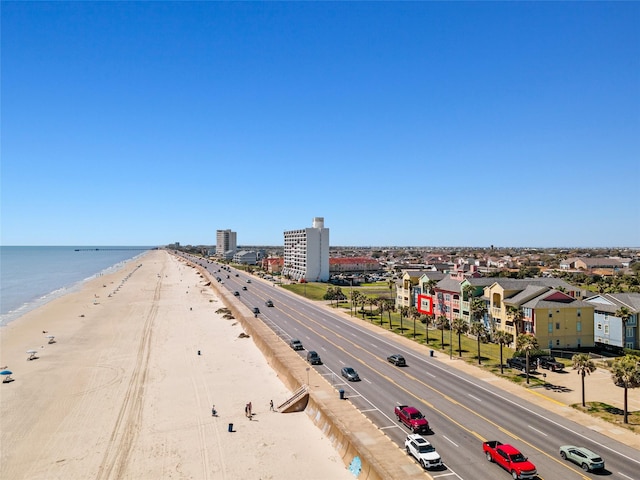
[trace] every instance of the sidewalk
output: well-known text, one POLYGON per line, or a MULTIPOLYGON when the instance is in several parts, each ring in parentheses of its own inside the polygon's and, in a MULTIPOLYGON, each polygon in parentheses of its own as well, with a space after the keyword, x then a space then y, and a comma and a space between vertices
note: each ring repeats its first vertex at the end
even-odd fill
MULTIPOLYGON (((451 360, 448 354, 435 350, 433 359, 466 373, 480 380, 486 381, 512 395, 519 397, 636 449, 640 450, 640 435, 627 429, 584 413, 569 405, 582 403, 581 376, 570 368, 561 373, 544 370, 549 387, 526 387, 507 380, 454 356, 451 360)), ((613 383, 609 371, 602 369, 598 369, 585 377, 585 402, 598 401, 622 409, 624 400, 624 390, 613 383)), ((325 304, 325 308, 382 335, 391 335, 402 343, 404 347, 417 353, 427 355, 429 348, 359 318, 351 316, 346 312, 331 307, 325 304)), ((640 389, 628 389, 628 411, 640 411, 640 389)))
MULTIPOLYGON (((581 377, 576 371, 569 369, 563 373, 549 372, 545 370, 547 383, 553 386, 549 388, 541 387, 526 387, 497 376, 483 369, 468 363, 456 357, 450 360, 448 355, 437 352, 434 358, 439 361, 473 376, 479 380, 486 381, 510 394, 536 404, 550 411, 634 448, 640 450, 640 436, 623 427, 618 426, 582 412, 569 405, 582 403, 581 377)), ((613 385, 609 371, 599 369, 585 377, 585 402, 597 401, 622 408, 624 389, 613 385)), ((628 389, 628 407, 630 411, 640 410, 640 396, 636 390, 628 389)))

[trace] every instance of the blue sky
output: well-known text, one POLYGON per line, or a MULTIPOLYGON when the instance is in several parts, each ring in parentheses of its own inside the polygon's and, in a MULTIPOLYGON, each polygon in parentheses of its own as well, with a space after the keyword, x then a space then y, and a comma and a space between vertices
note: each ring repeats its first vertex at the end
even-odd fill
POLYGON ((214 244, 216 229, 233 229, 240 245, 282 245, 283 231, 311 226, 313 217, 324 217, 334 245, 517 246, 550 247, 640 246, 640 2, 168 2, 1 2, 2 13, 2 141, 1 244, 6 245, 117 245, 214 244))

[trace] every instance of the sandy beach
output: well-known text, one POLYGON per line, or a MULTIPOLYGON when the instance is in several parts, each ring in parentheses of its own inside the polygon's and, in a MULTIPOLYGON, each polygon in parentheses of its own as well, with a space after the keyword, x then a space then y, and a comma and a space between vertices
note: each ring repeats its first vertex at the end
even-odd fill
POLYGON ((270 411, 270 400, 277 406, 291 395, 235 319, 226 319, 216 311, 224 306, 197 271, 163 251, 152 251, 116 272, 87 282, 81 290, 57 299, 0 329, 0 365, 12 370, 14 381, 0 386, 0 479, 291 479, 353 479, 331 443, 303 412, 283 414, 270 411), (251 401, 253 418, 245 416, 245 405, 251 401), (27 350, 37 350, 36 359, 27 361, 27 350), (55 335, 55 343, 48 343, 47 335, 55 335), (210 414, 214 404, 219 415, 210 414))

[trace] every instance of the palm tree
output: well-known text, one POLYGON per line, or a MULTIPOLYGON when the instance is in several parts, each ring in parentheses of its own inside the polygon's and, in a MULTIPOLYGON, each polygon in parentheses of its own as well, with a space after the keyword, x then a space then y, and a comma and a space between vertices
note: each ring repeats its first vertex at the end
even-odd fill
POLYGON ((388 313, 389 327, 390 331, 392 329, 392 325, 391 312, 395 310, 395 301, 391 299, 385 299, 386 309, 388 313))
POLYGON ((478 321, 474 321, 470 327, 470 333, 476 336, 477 342, 477 346, 478 364, 481 365, 481 357, 480 346, 481 342, 485 341, 487 333, 485 326, 482 322, 478 321))
POLYGON ((412 306, 408 308, 408 317, 412 319, 413 321, 413 337, 415 340, 416 334, 416 320, 419 314, 416 307, 412 306))
POLYGON ((626 328, 628 320, 631 318, 632 314, 630 310, 626 306, 622 306, 615 312, 615 316, 621 319, 622 323, 622 341, 623 349, 626 343, 626 328))
MULTIPOLYGON (((408 316, 409 308, 410 307, 405 306, 401 306, 400 309, 400 327, 401 333, 404 331, 403 326, 403 318, 404 316, 408 316)), ((414 331, 414 339, 415 337, 415 329, 414 331)))
POLYGON ((537 338, 531 334, 526 333, 518 335, 516 342, 516 350, 520 352, 524 352, 526 356, 526 383, 529 384, 529 371, 530 361, 529 357, 531 351, 535 351, 539 348, 537 338))
POLYGON ((424 287, 426 292, 427 292, 431 295, 435 295, 435 288, 437 284, 437 281, 433 279, 429 279, 428 281, 424 283, 424 287))
POLYGON ((468 332, 469 328, 469 324, 465 320, 461 318, 456 318, 451 322, 451 327, 458 337, 458 345, 459 357, 462 357, 461 342, 461 335, 468 332))
POLYGON ((360 298, 360 301, 362 316, 363 321, 365 318, 366 310, 365 312, 365 307, 368 303, 369 299, 366 295, 362 294, 359 298, 360 298))
POLYGON ((354 291, 352 290, 350 295, 351 297, 351 313, 353 316, 353 311, 354 305, 356 308, 356 314, 357 312, 357 304, 358 306, 360 300, 361 294, 358 290, 354 291))
POLYGON ((386 309, 386 300, 388 299, 384 299, 380 297, 374 300, 376 300, 376 304, 378 308, 380 316, 380 324, 382 327, 383 321, 383 314, 386 309))
POLYGON ((520 307, 512 306, 507 306, 507 316, 513 321, 515 329, 515 339, 519 338, 519 326, 522 321, 524 317, 524 312, 520 307))
POLYGON ((429 342, 429 326, 433 323, 434 317, 432 314, 428 314, 423 316, 424 320, 426 336, 426 341, 428 345, 429 342))
POLYGON ((640 388, 640 357, 628 354, 617 359, 612 364, 612 379, 615 385, 624 388, 624 423, 628 425, 628 388, 640 388))
POLYGON ((500 348, 500 364, 501 374, 504 374, 503 355, 503 346, 510 344, 513 340, 513 336, 512 334, 502 330, 499 330, 494 333, 494 340, 499 344, 500 348))
POLYGON ((586 408, 585 395, 585 377, 588 373, 588 375, 596 370, 595 364, 591 358, 589 354, 581 354, 576 354, 572 356, 573 368, 581 376, 582 396, 582 406, 586 408))
POLYGON ((378 298, 376 297, 368 297, 367 304, 368 304, 370 309, 369 316, 371 321, 373 322, 373 316, 374 316, 373 312, 373 308, 374 306, 378 307, 378 298))
POLYGON ((441 345, 444 351, 444 331, 448 326, 448 320, 446 316, 445 315, 441 315, 437 317, 436 322, 437 327, 441 332, 441 345))

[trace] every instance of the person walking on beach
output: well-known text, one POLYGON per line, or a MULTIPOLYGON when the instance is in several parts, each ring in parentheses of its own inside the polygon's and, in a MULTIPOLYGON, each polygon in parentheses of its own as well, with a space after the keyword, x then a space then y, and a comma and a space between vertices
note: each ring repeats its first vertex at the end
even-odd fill
POLYGON ((275 411, 274 408, 273 400, 270 400, 270 411, 275 411))
POLYGON ((217 412, 215 408, 215 405, 212 405, 212 410, 211 408, 212 416, 216 416, 217 414, 217 412))

